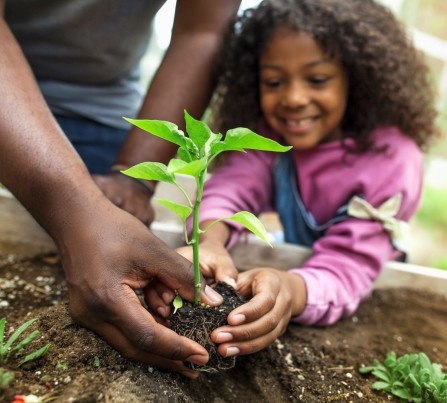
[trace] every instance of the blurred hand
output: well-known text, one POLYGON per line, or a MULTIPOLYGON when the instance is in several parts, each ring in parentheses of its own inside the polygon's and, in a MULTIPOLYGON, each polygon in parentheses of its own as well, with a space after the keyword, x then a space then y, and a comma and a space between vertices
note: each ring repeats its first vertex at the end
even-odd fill
MULTIPOLYGON (((199 246, 200 250, 200 266, 202 274, 207 278, 214 279, 216 282, 223 281, 236 288, 236 281, 238 277, 238 272, 229 253, 220 242, 211 240, 201 241, 199 246)), ((193 250, 191 246, 184 246, 186 247, 176 248, 177 252, 190 261, 193 262, 193 250)))
POLYGON ((119 172, 105 176, 97 175, 92 176, 97 185, 108 199, 117 206, 130 213, 136 217, 146 225, 149 226, 154 219, 154 211, 150 203, 150 200, 153 194, 135 180, 119 172))
POLYGON ((306 299, 306 289, 304 281, 300 276, 291 274, 271 268, 257 268, 239 274, 237 285, 237 290, 250 301, 234 310, 228 316, 228 326, 221 327, 213 331, 211 338, 214 342, 220 344, 218 352, 225 357, 236 355, 242 355, 254 353, 273 343, 275 339, 284 333, 291 318, 304 310, 306 299))

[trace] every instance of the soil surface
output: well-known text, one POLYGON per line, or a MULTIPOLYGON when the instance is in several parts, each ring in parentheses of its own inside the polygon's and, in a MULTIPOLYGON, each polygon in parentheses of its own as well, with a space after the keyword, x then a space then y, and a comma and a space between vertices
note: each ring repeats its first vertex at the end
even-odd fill
POLYGON ((153 368, 126 360, 93 333, 74 324, 67 313, 67 295, 63 272, 55 255, 23 260, 10 255, 0 257, 0 317, 7 317, 6 337, 27 320, 37 318, 31 329, 41 330, 41 337, 31 344, 34 350, 50 342, 52 346, 46 356, 17 368, 18 360, 11 360, 6 366, 15 370, 15 380, 0 393, 0 402, 11 402, 15 394, 33 394, 55 402, 202 402, 206 403, 243 402, 381 402, 398 401, 371 390, 372 377, 360 375, 358 369, 362 364, 370 365, 375 357, 383 361, 388 351, 394 350, 398 355, 423 351, 435 362, 447 367, 447 300, 439 296, 402 289, 377 290, 360 307, 356 315, 328 328, 306 328, 291 324, 286 333, 268 348, 254 355, 238 357, 235 368, 215 374, 203 373, 198 380, 190 380, 179 375, 161 372, 153 368))

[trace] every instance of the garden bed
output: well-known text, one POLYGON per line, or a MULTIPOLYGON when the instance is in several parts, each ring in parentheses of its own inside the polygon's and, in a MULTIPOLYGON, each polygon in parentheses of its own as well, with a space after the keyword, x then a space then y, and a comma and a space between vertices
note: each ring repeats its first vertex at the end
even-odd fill
MULTIPOLYGON (((358 369, 362 364, 369 365, 375 357, 383 360, 388 351, 394 350, 398 355, 423 351, 435 362, 447 366, 447 319, 446 278, 443 273, 405 265, 393 264, 388 265, 374 292, 360 307, 356 315, 328 328, 309 328, 293 325, 272 346, 256 354, 238 358, 235 368, 218 374, 202 374, 199 379, 193 381, 176 374, 164 373, 144 365, 126 360, 93 333, 74 324, 67 313, 67 292, 63 272, 50 240, 12 198, 0 198, 0 317, 6 316, 8 331, 33 318, 38 319, 32 328, 41 330, 41 338, 35 342, 36 348, 51 342, 51 347, 47 355, 16 370, 16 380, 0 394, 0 401, 10 402, 14 394, 34 394, 51 398, 58 402, 256 402, 262 401, 269 402, 390 402, 386 395, 371 390, 372 378, 359 374, 358 369), (406 287, 395 287, 399 282, 406 287)), ((240 268, 248 268, 259 260, 265 265, 269 258, 285 268, 299 255, 305 257, 306 251, 283 245, 272 250, 255 244, 238 246, 233 253, 240 268)), ((178 235, 169 226, 158 223, 154 232, 169 243, 178 243, 178 235)))

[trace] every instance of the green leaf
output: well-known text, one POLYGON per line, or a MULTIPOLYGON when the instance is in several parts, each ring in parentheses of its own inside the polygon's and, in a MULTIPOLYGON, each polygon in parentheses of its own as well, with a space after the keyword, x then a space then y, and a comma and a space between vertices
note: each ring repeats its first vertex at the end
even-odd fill
POLYGON ((206 144, 212 133, 209 127, 204 122, 194 119, 185 109, 184 113, 186 125, 186 130, 189 136, 198 149, 201 150, 205 144, 206 144))
POLYGON ((228 130, 224 140, 216 143, 212 147, 212 152, 213 154, 224 151, 241 151, 248 149, 277 152, 285 152, 291 149, 291 146, 284 146, 273 140, 257 134, 246 128, 236 128, 228 130))
POLYGON ((186 162, 178 159, 171 160, 168 166, 168 172, 175 174, 182 174, 192 176, 196 178, 200 175, 199 174, 205 170, 207 166, 207 159, 205 156, 204 158, 190 162, 186 162))
POLYGON ((14 372, 6 370, 7 369, 0 368, 0 390, 5 389, 9 386, 9 384, 13 381, 15 377, 14 372))
POLYGON ((35 330, 25 338, 13 348, 10 351, 10 353, 17 351, 17 355, 20 355, 23 349, 41 334, 40 333, 38 330, 35 330))
POLYGON ((148 120, 132 119, 124 117, 125 120, 137 127, 151 134, 175 144, 181 147, 186 147, 185 134, 180 130, 179 130, 177 125, 173 123, 167 121, 157 120, 148 120))
POLYGON ((156 201, 176 214, 181 218, 183 222, 188 218, 192 211, 192 208, 172 201, 167 199, 159 198, 157 198, 156 201))
POLYGON ((387 371, 376 368, 374 370, 373 368, 372 374, 378 378, 386 382, 391 382, 390 376, 388 372, 387 371))
POLYGON ((192 160, 192 158, 189 152, 183 148, 179 148, 177 151, 178 158, 186 162, 191 162, 192 160))
POLYGON ((5 330, 6 318, 1 318, 0 321, 0 350, 3 345, 5 330))
POLYGON ((175 309, 174 310, 173 314, 175 314, 178 309, 182 308, 183 304, 183 300, 180 295, 178 295, 174 298, 173 303, 173 305, 175 309))
POLYGON ((24 359, 19 365, 20 366, 28 362, 41 357, 47 353, 51 345, 52 344, 47 344, 47 345, 32 353, 27 355, 24 359))
POLYGON ((175 178, 173 174, 169 173, 167 168, 164 164, 156 162, 143 162, 120 172, 126 175, 139 179, 152 180, 161 181, 173 184, 175 184, 175 178))
POLYGON ((6 351, 7 350, 12 346, 15 341, 19 338, 22 333, 28 329, 28 327, 32 325, 37 319, 31 319, 19 327, 8 340, 4 347, 6 351))
POLYGON ((373 382, 372 388, 376 390, 384 390, 390 388, 391 386, 388 382, 378 381, 374 383, 373 382))
POLYGON ((225 220, 237 222, 245 227, 252 232, 269 245, 272 246, 268 238, 268 234, 264 226, 260 220, 253 214, 249 212, 245 211, 241 211, 231 216, 222 218, 217 220, 210 224, 207 228, 209 228, 216 222, 225 220))
POLYGON ((392 392, 393 394, 398 397, 402 399, 409 400, 413 402, 419 402, 422 400, 420 399, 419 399, 411 393, 410 392, 408 389, 402 388, 398 388, 394 389, 393 387, 392 392))

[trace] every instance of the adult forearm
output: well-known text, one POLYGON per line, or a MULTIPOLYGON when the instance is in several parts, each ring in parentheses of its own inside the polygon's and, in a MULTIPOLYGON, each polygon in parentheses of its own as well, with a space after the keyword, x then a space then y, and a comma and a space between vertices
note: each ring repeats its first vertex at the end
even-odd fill
POLYGON ((0 181, 10 189, 13 193, 53 237, 57 235, 56 223, 68 220, 64 217, 65 211, 81 210, 79 188, 83 187, 83 193, 92 198, 99 194, 83 164, 55 122, 41 94, 31 71, 18 45, 4 20, 0 19, 0 83, 1 87, 0 108, 0 181), (60 210, 64 205, 64 211, 60 210))
MULTIPOLYGON (((159 119, 174 122, 183 129, 184 125, 184 109, 196 118, 200 118, 208 104, 212 89, 212 69, 214 60, 220 46, 225 29, 230 19, 236 13, 240 0, 219 0, 212 3, 207 1, 178 1, 174 28, 171 42, 161 65, 153 79, 139 115, 142 119, 159 119)), ((143 161, 155 161, 166 162, 175 154, 176 147, 160 139, 150 136, 134 128, 127 139, 118 158, 118 162, 132 164, 143 161)))

